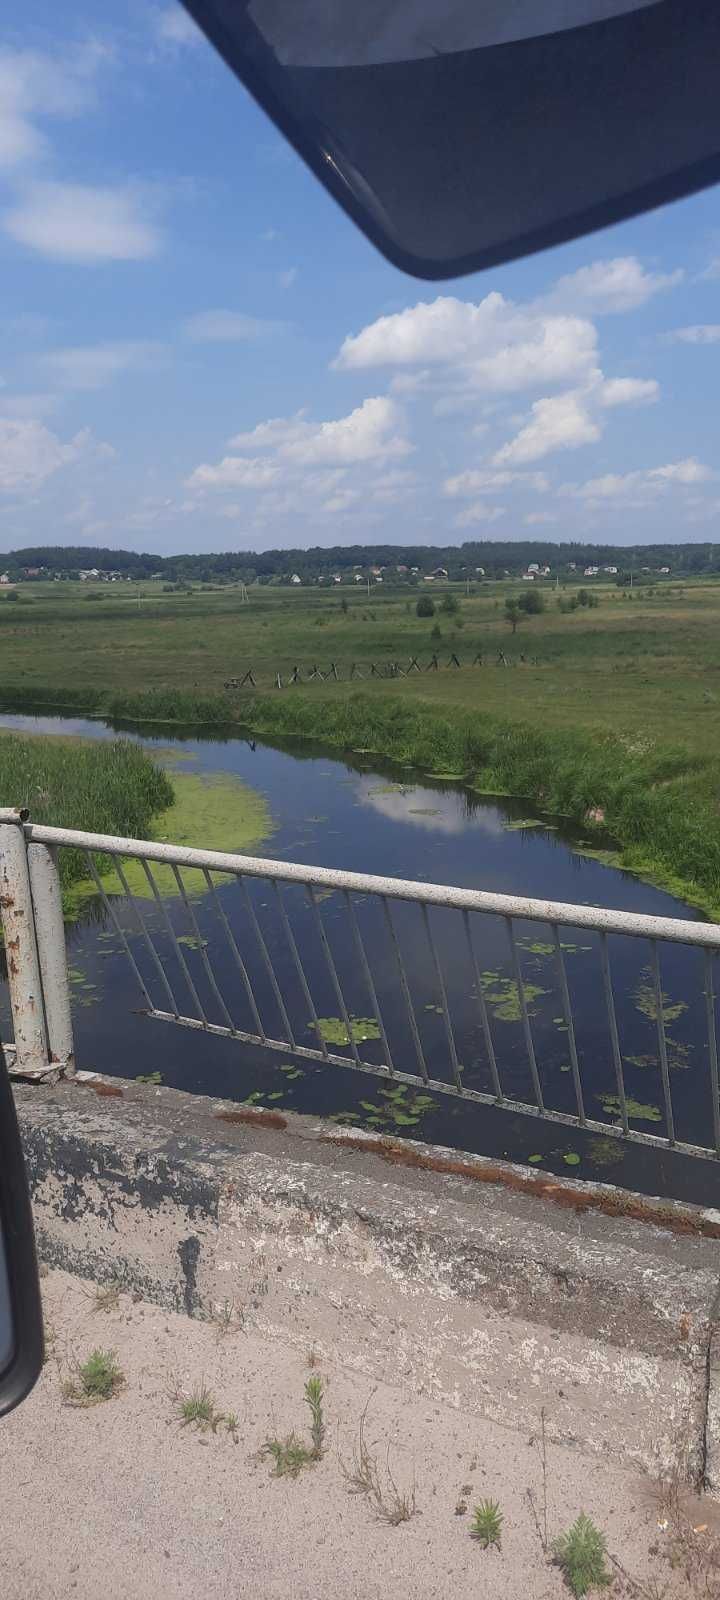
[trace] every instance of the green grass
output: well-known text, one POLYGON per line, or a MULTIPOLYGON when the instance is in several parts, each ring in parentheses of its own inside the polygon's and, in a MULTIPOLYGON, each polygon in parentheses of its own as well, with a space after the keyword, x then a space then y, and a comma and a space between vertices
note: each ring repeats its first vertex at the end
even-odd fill
MULTIPOLYGON (((0 806, 28 806, 33 821, 92 831, 146 837, 152 817, 172 805, 174 794, 170 780, 137 745, 122 740, 98 743, 56 738, 24 737, 3 734, 0 738, 0 806)), ((63 849, 60 853, 60 874, 64 888, 88 873, 84 857, 78 850, 63 849)))
POLYGON ((188 1426, 203 1433, 209 1429, 216 1433, 218 1425, 225 1420, 223 1414, 218 1411, 212 1393, 205 1384, 201 1383, 195 1387, 189 1395, 178 1397, 176 1401, 179 1420, 182 1426, 188 1426))
POLYGON ((415 617, 415 591, 375 590, 370 599, 344 586, 349 611, 342 613, 336 591, 252 589, 246 606, 234 589, 165 595, 150 583, 127 594, 100 585, 100 603, 85 605, 76 585, 34 585, 29 605, 0 607, 6 709, 86 710, 111 716, 220 723, 240 720, 271 737, 313 737, 342 748, 386 755, 434 774, 465 774, 479 791, 521 795, 542 811, 560 811, 582 824, 591 848, 603 849, 608 841, 583 825, 588 809, 601 808, 623 865, 720 915, 720 654, 717 648, 720 584, 709 580, 636 591, 633 599, 610 585, 593 585, 599 606, 562 614, 550 590, 545 613, 524 622, 513 639, 503 620, 505 598, 519 591, 518 584, 483 584, 474 599, 457 590, 459 614, 441 617, 440 662, 457 651, 462 669, 348 683, 350 664, 430 658, 432 620, 415 617), (342 679, 273 690, 275 673, 337 662, 342 679), (225 691, 224 680, 241 676, 250 664, 255 670, 259 693, 225 691), (500 647, 515 664, 508 669, 496 664, 500 647), (486 665, 469 665, 480 646, 486 665))
POLYGON ((110 1400, 124 1385, 125 1379, 114 1352, 95 1348, 83 1363, 77 1367, 75 1378, 68 1379, 63 1386, 63 1396, 68 1403, 80 1406, 88 1406, 110 1400))

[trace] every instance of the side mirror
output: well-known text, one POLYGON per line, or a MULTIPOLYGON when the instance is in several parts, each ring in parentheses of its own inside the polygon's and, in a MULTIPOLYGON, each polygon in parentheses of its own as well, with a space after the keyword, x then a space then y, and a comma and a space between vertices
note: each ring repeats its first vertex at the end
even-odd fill
POLYGON ((13 1095, 2 1049, 0 1044, 0 1415, 10 1411, 24 1399, 32 1388, 42 1368, 44 1350, 42 1312, 32 1217, 25 1165, 13 1095))
POLYGON ((714 183, 720 178, 720 94, 718 90, 720 7, 714 0, 510 0, 270 0, 183 0, 185 7, 242 82, 350 217, 394 264, 423 279, 441 279, 487 268, 609 225, 714 183))

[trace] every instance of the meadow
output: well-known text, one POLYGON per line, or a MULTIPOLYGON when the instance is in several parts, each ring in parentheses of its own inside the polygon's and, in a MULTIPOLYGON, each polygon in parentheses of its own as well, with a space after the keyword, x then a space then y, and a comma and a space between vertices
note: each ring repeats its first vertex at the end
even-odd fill
POLYGON ((430 771, 459 773, 481 789, 518 794, 577 819, 591 836, 602 822, 621 846, 623 864, 665 883, 720 916, 720 582, 691 580, 638 585, 631 593, 608 583, 587 583, 598 605, 566 609, 579 586, 543 587, 545 611, 522 622, 514 635, 505 620, 505 601, 528 590, 520 582, 484 583, 473 594, 456 585, 457 612, 443 612, 444 584, 406 588, 376 587, 251 588, 246 603, 239 589, 196 586, 187 593, 155 583, 110 585, 38 584, 24 586, 19 603, 0 595, 0 704, 9 710, 82 710, 118 717, 217 722, 237 720, 269 734, 319 737, 345 748, 368 748, 430 771), (370 666, 417 657, 423 669, 436 651, 442 670, 397 677, 370 677, 370 666), (225 690, 226 680, 241 677, 252 666, 258 690, 225 690), (415 608, 419 594, 432 594, 436 615, 418 619, 415 608), (314 664, 326 671, 334 661, 341 681, 306 678, 314 664), (304 672, 301 685, 286 686, 296 664, 304 672), (352 662, 365 676, 348 680, 352 662), (455 653, 461 669, 445 665, 455 653), (479 651, 484 664, 470 665, 479 651))

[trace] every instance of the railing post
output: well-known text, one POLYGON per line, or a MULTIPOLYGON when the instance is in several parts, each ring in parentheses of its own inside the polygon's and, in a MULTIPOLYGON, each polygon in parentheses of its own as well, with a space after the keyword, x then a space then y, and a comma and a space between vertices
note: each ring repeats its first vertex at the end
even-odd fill
POLYGON ((6 811, 0 826, 0 914, 5 946, 15 1041, 15 1066, 25 1076, 43 1076, 49 1069, 40 969, 34 921, 26 842, 20 812, 11 821, 6 811))
POLYGON ((36 940, 43 996, 49 1060, 51 1064, 60 1066, 67 1077, 75 1076, 75 1061, 61 888, 55 849, 44 844, 31 842, 26 849, 34 916, 36 940))

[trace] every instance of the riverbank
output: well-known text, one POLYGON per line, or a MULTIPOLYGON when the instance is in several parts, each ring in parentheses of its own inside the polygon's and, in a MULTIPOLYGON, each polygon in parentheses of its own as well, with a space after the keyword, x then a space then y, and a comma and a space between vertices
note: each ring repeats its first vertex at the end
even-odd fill
MULTIPOLYGON (((0 805, 29 808, 34 821, 51 825, 133 836, 146 836, 153 818, 173 807, 175 796, 171 778, 138 745, 122 739, 100 745, 59 737, 18 736, 2 733, 0 740, 0 805)), ((88 873, 84 853, 70 849, 61 851, 60 873, 64 891, 88 873)))
POLYGON ((512 796, 532 802, 542 812, 566 815, 585 835, 584 849, 694 904, 712 919, 720 919, 720 833, 717 796, 720 791, 719 759, 648 737, 572 727, 549 729, 477 711, 409 697, 382 684, 380 692, 288 692, 281 695, 204 695, 168 688, 123 694, 99 690, 54 691, 34 688, 12 698, 14 711, 80 711, 111 719, 129 719, 151 723, 239 724, 263 735, 315 739, 330 747, 376 755, 435 776, 462 781, 480 793, 512 796))

